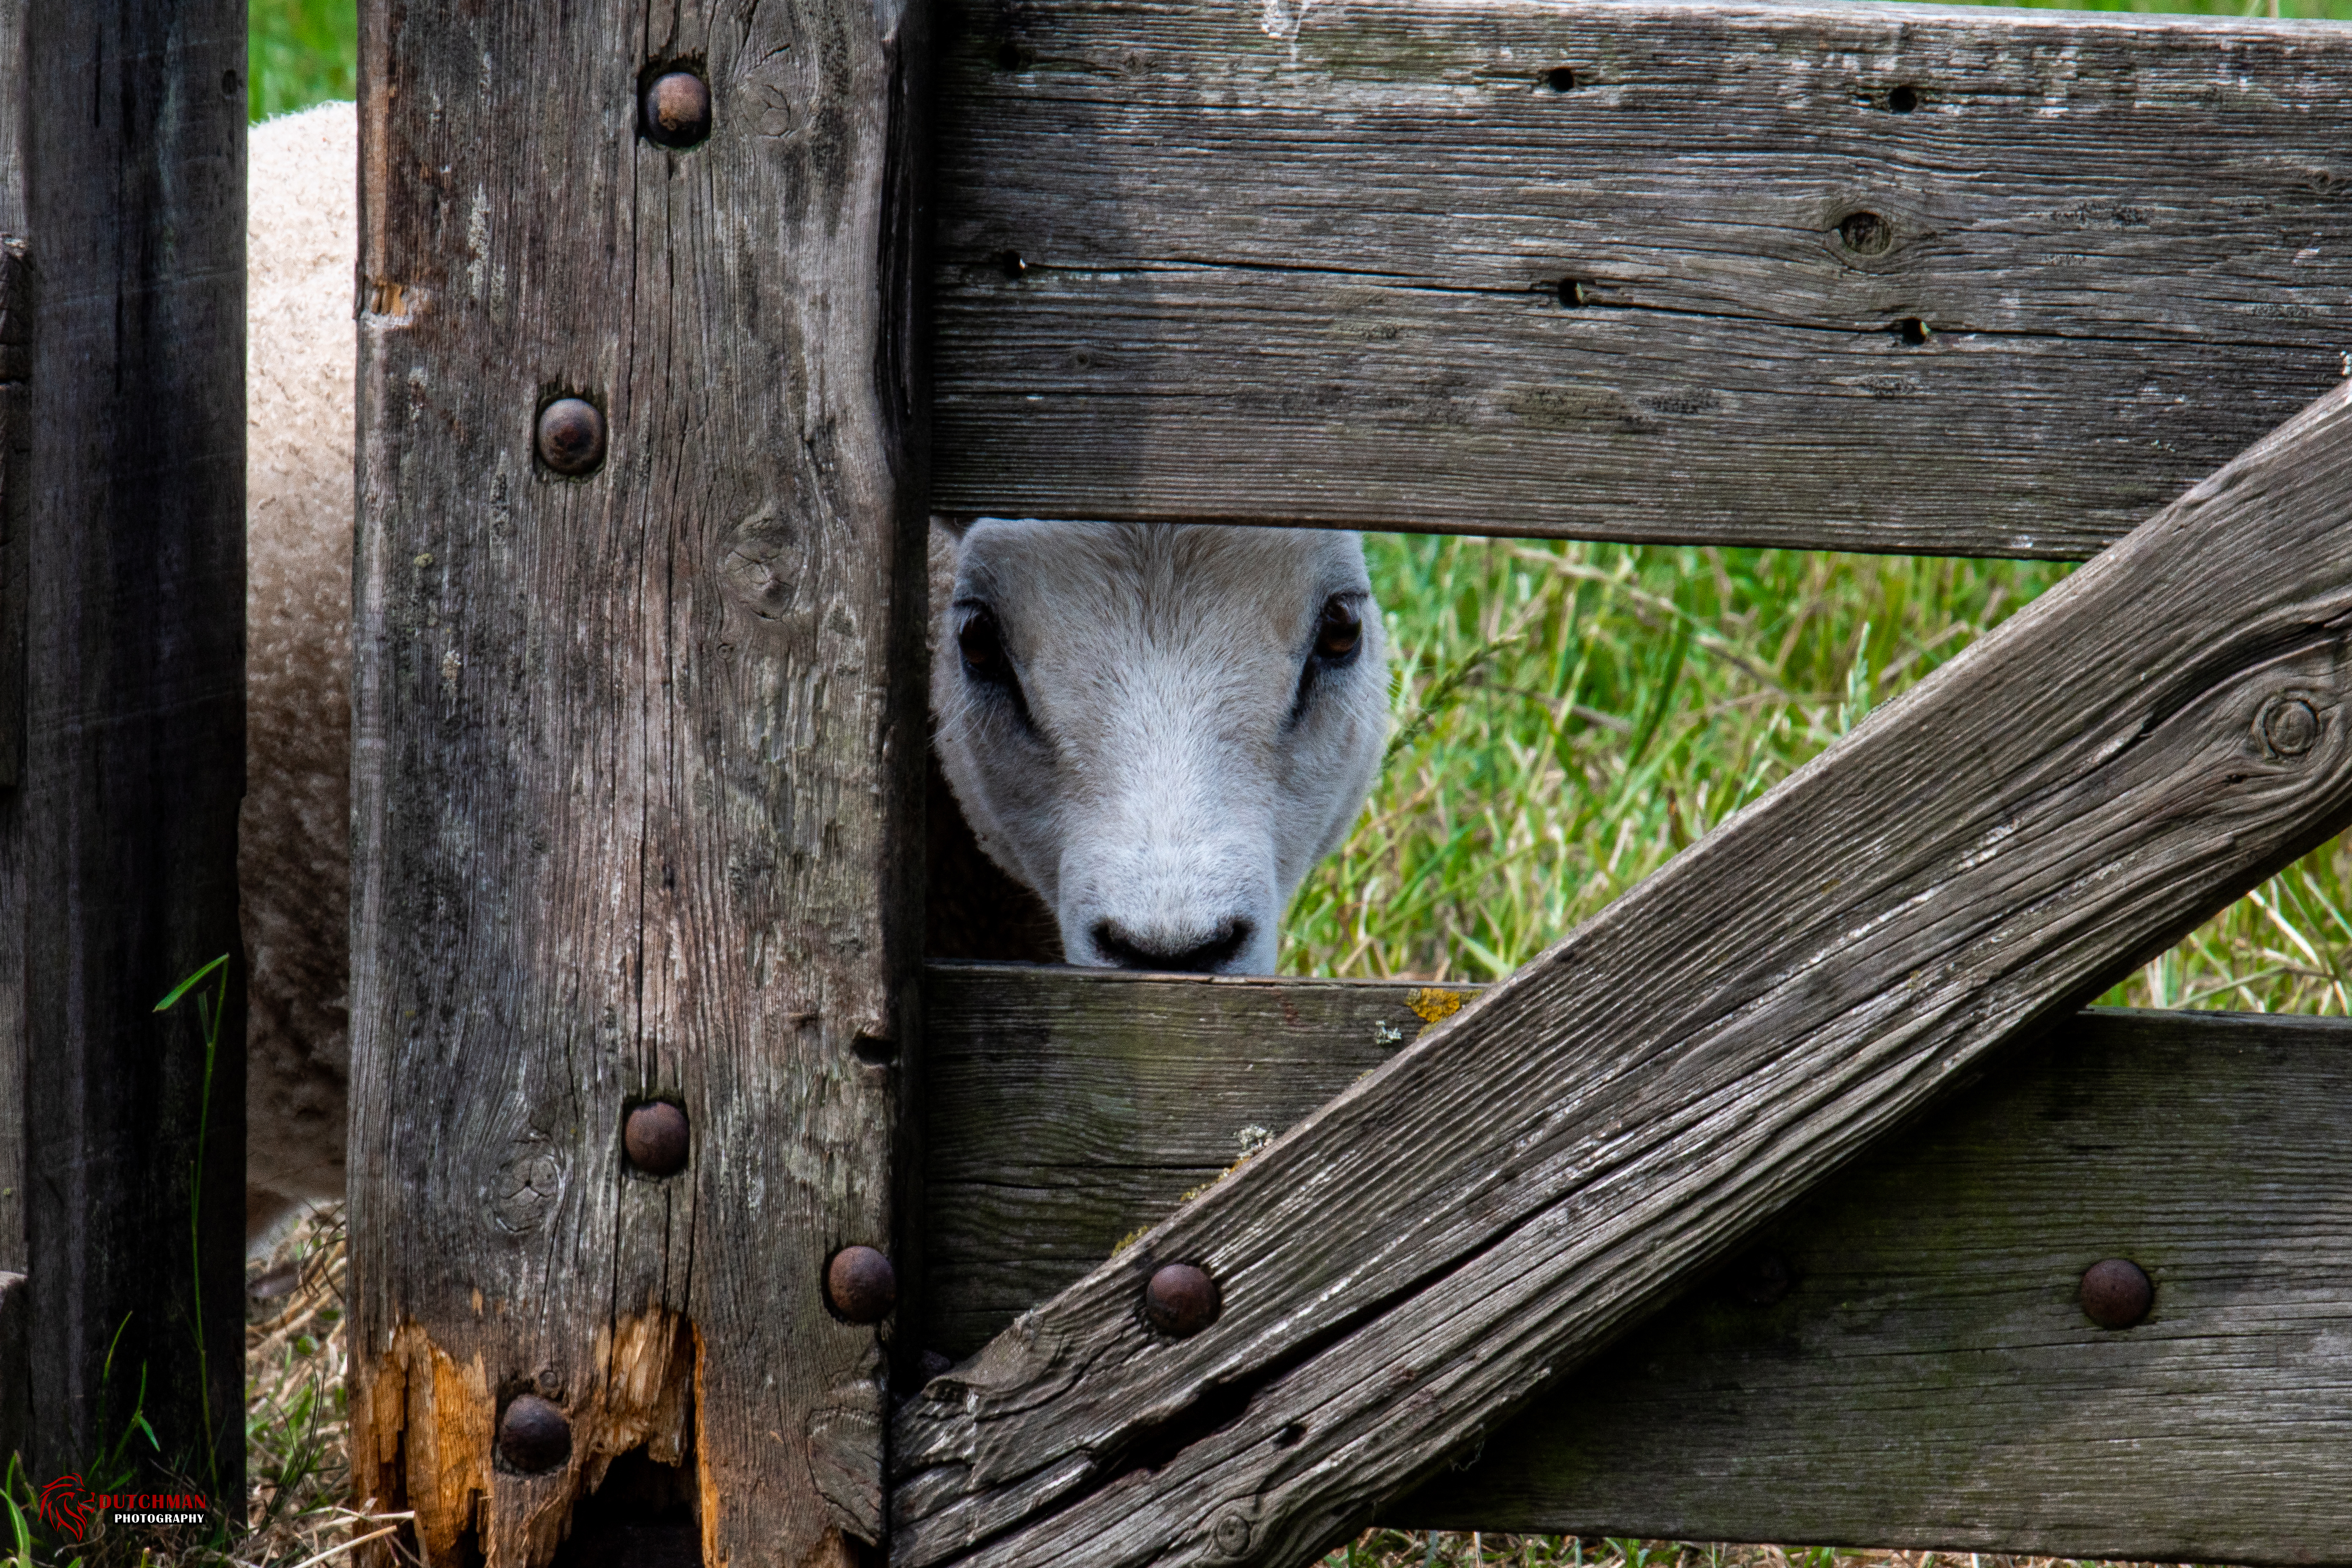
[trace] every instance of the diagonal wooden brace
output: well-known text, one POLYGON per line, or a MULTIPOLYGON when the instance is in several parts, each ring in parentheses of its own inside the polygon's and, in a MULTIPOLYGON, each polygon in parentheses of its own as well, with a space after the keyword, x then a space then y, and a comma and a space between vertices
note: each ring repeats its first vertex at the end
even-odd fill
POLYGON ((1354 1087, 1076 1285, 1027 1314, 969 1363, 933 1380, 896 1418, 893 1562, 900 1566, 1296 1563, 1312 1556, 1724 1256, 1759 1226, 2043 1021, 2078 1005, 2352 816, 2352 384, 2322 398, 1509 980, 1354 1087), (1181 1342, 1155 1333, 1139 1309, 1145 1279, 1175 1260, 1204 1267, 1222 1289, 1222 1317, 1181 1342))

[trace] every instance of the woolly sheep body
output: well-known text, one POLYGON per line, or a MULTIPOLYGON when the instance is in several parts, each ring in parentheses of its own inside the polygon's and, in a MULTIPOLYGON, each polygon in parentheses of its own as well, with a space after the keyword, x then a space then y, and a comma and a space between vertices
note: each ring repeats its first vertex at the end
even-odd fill
POLYGON ((353 324, 357 232, 355 110, 351 104, 331 104, 256 127, 249 138, 247 361, 247 779, 240 822, 241 915, 249 969, 247 1233, 254 1235, 295 1205, 342 1196, 348 1068, 349 677, 356 334, 353 324))

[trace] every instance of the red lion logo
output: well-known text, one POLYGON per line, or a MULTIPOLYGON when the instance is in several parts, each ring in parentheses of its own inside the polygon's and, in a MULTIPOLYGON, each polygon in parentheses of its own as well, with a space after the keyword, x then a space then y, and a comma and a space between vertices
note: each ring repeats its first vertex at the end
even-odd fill
POLYGON ((65 1475, 51 1480, 42 1489, 39 1510, 44 1523, 62 1539, 79 1542, 86 1535, 92 1510, 92 1500, 79 1475, 65 1475))

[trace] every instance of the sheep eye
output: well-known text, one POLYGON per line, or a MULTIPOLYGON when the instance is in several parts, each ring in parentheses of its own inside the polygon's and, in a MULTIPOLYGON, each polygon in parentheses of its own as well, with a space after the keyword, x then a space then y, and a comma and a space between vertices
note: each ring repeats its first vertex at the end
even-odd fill
POLYGON ((1001 672, 1005 662, 1000 626, 992 612, 981 607, 964 620, 958 635, 958 644, 964 664, 975 673, 992 675, 1001 672))
POLYGON ((1325 603, 1318 626, 1316 647, 1318 654, 1328 659, 1342 658, 1353 653, 1360 642, 1362 628, 1360 614, 1345 597, 1335 595, 1325 603))

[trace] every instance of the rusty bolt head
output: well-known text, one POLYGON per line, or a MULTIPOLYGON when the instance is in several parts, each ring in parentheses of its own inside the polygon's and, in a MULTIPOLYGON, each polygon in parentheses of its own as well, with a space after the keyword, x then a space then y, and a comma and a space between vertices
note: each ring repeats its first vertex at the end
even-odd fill
POLYGON ((2266 746, 2275 757, 2293 757, 2307 752, 2318 738, 2320 724, 2318 716, 2310 702, 2297 696, 2274 700, 2264 707, 2261 719, 2261 732, 2266 746))
POLYGON ((590 474, 601 466, 605 457, 606 433, 604 416, 592 403, 579 397, 562 397, 549 402, 541 411, 537 424, 537 451, 542 464, 551 471, 572 478, 590 474))
POLYGON ((572 1441, 568 1419, 558 1406, 537 1394, 517 1394, 509 1404, 499 1423, 497 1444, 499 1458, 511 1469, 525 1473, 541 1473, 563 1464, 571 1456, 572 1441))
POLYGON ((655 144, 672 149, 687 149, 706 140, 711 130, 712 108, 710 91, 705 79, 692 69, 671 69, 654 79, 644 89, 641 105, 643 134, 655 144))
POLYGON ((867 1324, 878 1322, 891 1312, 896 1303, 895 1270, 886 1255, 866 1246, 850 1246, 835 1254, 826 1270, 826 1298, 834 1312, 852 1323, 867 1324))
POLYGON ((2154 1287, 2147 1275, 2132 1260, 2111 1258, 2094 1264, 2081 1279, 2080 1302, 2088 1318, 2105 1329, 2126 1329, 2144 1320, 2153 1304, 2154 1287))
POLYGON ((1177 1339, 1187 1338, 1213 1323, 1221 1309, 1221 1297, 1216 1284, 1203 1269, 1189 1263, 1171 1263, 1160 1267, 1150 1277, 1144 1294, 1144 1313, 1154 1329, 1177 1339))
POLYGON ((1225 1556, 1239 1557, 1247 1552, 1252 1534, 1251 1521, 1240 1512, 1227 1512, 1217 1521, 1213 1531, 1213 1544, 1218 1552, 1225 1556))
POLYGON ((689 1125, 683 1109, 667 1101, 650 1101, 630 1110, 625 1124, 625 1150, 633 1167, 650 1176, 667 1177, 684 1169, 689 1154, 689 1125))

